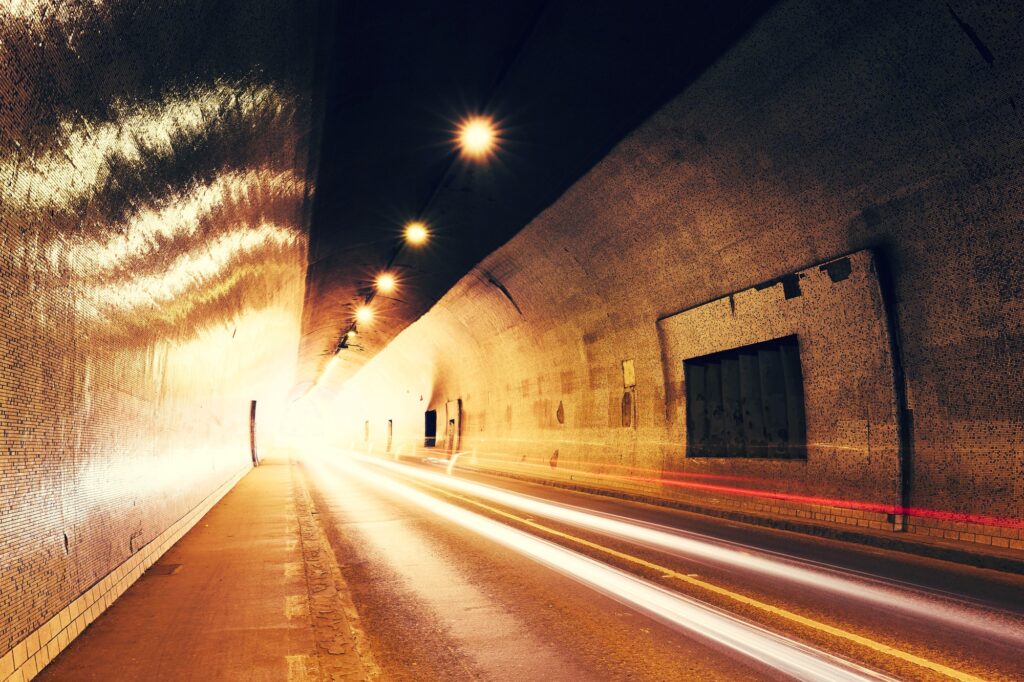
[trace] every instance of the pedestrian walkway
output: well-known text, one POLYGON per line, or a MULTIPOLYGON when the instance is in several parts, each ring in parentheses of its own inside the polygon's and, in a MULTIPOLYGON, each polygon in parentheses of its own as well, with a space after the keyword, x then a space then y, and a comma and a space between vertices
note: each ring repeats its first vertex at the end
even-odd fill
POLYGON ((271 459, 249 473, 206 516, 36 678, 47 681, 224 680, 270 681, 359 680, 374 678, 374 669, 357 626, 357 618, 332 551, 318 525, 300 468, 285 458, 271 459))

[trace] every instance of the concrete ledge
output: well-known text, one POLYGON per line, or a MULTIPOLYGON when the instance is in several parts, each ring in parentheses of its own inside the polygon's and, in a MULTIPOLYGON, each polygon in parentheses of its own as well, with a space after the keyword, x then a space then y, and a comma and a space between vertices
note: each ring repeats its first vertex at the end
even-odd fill
POLYGON ((983 568, 1024 575, 1024 555, 1011 551, 1001 551, 995 547, 983 553, 974 549, 981 545, 967 546, 895 531, 876 531, 863 528, 854 529, 848 526, 818 524, 793 518, 748 512, 625 491, 619 491, 559 480, 546 479, 518 473, 458 464, 458 469, 530 482, 568 490, 632 501, 750 524, 897 551, 983 568))
POLYGON ((96 619, 172 546, 200 520, 252 467, 247 465, 234 474, 198 505, 87 590, 48 621, 27 636, 12 649, 0 657, 0 680, 7 682, 26 682, 32 679, 96 619))

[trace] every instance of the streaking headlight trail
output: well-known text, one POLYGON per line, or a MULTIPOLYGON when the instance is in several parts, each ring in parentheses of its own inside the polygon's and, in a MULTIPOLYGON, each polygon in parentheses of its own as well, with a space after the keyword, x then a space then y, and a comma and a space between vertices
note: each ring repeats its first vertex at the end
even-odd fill
POLYGON ((934 597, 905 586, 889 584, 879 579, 819 566, 807 566, 769 553, 755 554, 753 549, 740 549, 722 541, 711 541, 674 529, 554 503, 420 468, 352 453, 356 459, 391 471, 527 513, 676 555, 695 558, 752 571, 780 580, 830 592, 884 609, 900 611, 918 618, 976 632, 1024 646, 1024 634, 1019 623, 988 610, 981 614, 978 607, 934 597))
MULTIPOLYGON (((836 682, 892 679, 851 662, 782 636, 569 549, 433 497, 351 460, 333 461, 331 468, 399 497, 455 524, 496 542, 662 622, 728 649, 798 680, 836 682)), ((319 476, 331 476, 322 461, 307 461, 319 476)))

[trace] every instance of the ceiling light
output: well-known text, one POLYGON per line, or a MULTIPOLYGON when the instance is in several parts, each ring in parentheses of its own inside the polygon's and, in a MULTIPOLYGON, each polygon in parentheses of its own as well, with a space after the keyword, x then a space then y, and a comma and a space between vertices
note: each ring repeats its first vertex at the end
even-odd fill
POLYGON ((356 320, 361 323, 368 323, 373 320, 374 314, 372 308, 367 305, 363 305, 356 309, 355 316, 356 320))
POLYGON ((378 275, 375 281, 376 289, 382 293, 390 293, 394 291, 396 287, 396 279, 394 275, 388 272, 385 272, 378 275))
POLYGON ((426 226, 423 222, 415 221, 408 224, 405 229, 405 238, 408 243, 414 245, 420 245, 427 241, 429 234, 426 226))
POLYGON ((466 156, 477 159, 481 159, 487 156, 492 152, 497 140, 497 134, 492 119, 485 117, 475 116, 463 121, 458 130, 458 143, 462 153, 466 156))

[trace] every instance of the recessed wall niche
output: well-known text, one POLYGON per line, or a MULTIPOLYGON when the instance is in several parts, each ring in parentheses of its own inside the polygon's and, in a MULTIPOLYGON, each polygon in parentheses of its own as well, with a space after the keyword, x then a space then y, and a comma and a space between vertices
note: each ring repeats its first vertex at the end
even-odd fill
POLYGON ((670 451, 666 464, 668 469, 735 475, 756 479, 760 488, 898 505, 901 501, 901 478, 897 408, 888 320, 872 252, 861 251, 781 277, 658 320, 668 389, 666 394, 670 451), (687 457, 685 361, 786 337, 795 337, 799 343, 806 423, 806 458, 755 459, 707 456, 687 457))

